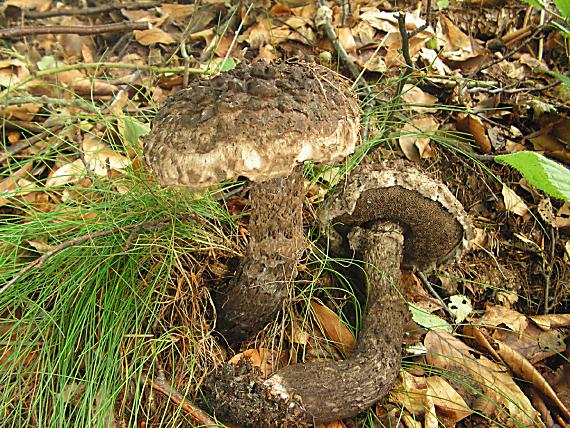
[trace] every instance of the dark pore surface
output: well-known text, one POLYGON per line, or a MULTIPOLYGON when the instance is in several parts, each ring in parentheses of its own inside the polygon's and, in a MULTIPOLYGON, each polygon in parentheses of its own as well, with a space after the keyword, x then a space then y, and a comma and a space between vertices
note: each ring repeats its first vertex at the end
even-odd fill
POLYGON ((404 240, 404 259, 407 265, 422 265, 424 260, 437 260, 444 259, 447 254, 461 243, 464 235, 464 231, 462 226, 449 211, 445 210, 440 203, 422 196, 416 190, 409 190, 399 186, 383 188, 376 188, 367 190, 361 194, 353 213, 340 216, 333 221, 337 229, 345 233, 356 225, 361 225, 379 219, 387 221, 392 221, 403 228, 404 240))

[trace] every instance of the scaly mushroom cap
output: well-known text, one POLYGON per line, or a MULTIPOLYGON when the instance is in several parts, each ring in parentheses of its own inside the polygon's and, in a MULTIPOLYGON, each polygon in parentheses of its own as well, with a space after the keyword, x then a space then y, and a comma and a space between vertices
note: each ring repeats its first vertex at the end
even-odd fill
POLYGON ((331 225, 344 239, 351 227, 381 220, 396 223, 404 228, 404 254, 403 267, 409 269, 431 270, 458 257, 469 247, 469 243, 474 237, 474 230, 472 224, 460 203, 444 184, 433 179, 409 164, 401 161, 361 166, 359 171, 351 174, 346 183, 341 183, 320 210, 319 218, 323 226, 331 225))
POLYGON ((338 162, 354 151, 358 135, 360 110, 358 104, 344 78, 328 69, 315 65, 280 63, 272 65, 261 62, 251 65, 240 64, 233 70, 209 80, 202 78, 169 99, 152 122, 152 130, 146 140, 144 150, 146 162, 162 185, 183 185, 195 188, 201 188, 243 175, 253 181, 263 181, 280 176, 287 176, 300 161, 311 160, 317 162, 338 162))

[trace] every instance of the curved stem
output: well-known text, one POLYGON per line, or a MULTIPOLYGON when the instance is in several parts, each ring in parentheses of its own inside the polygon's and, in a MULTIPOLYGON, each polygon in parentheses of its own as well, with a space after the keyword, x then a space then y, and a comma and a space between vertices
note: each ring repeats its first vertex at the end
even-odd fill
POLYGON ((250 228, 250 240, 246 255, 240 265, 234 278, 223 292, 215 296, 217 311, 217 330, 223 334, 230 344, 237 343, 247 339, 258 332, 274 319, 288 293, 288 286, 295 278, 297 274, 296 266, 300 255, 304 247, 304 237, 302 221, 303 179, 300 168, 296 168, 289 177, 272 179, 262 183, 253 183, 250 193, 251 207, 250 228))
POLYGON ((407 309, 396 290, 400 280, 400 266, 403 250, 403 236, 399 226, 389 223, 379 223, 369 229, 355 228, 349 235, 350 246, 364 258, 369 288, 369 295, 366 315, 355 351, 345 361, 330 361, 293 365, 280 370, 262 384, 258 383, 237 387, 239 376, 227 380, 222 377, 216 378, 214 400, 221 405, 217 408, 219 418, 255 426, 302 426, 309 423, 321 423, 353 416, 368 408, 389 392, 399 372, 404 323, 407 318, 407 309))

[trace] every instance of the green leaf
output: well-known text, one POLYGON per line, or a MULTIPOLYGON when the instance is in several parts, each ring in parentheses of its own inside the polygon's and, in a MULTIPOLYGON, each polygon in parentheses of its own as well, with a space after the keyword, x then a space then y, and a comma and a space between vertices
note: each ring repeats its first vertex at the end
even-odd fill
POLYGON ((223 60, 218 66, 218 68, 220 72, 226 72, 234 69, 237 65, 237 63, 234 58, 230 57, 228 57, 223 60))
POLYGON ((554 0, 554 2, 561 14, 564 18, 570 18, 570 0, 554 0))
POLYGON ((432 329, 443 329, 451 333, 453 329, 451 325, 441 318, 426 311, 412 304, 408 303, 409 308, 412 315, 413 320, 419 325, 425 328, 432 329))
POLYGON ((47 55, 43 57, 37 62, 37 66, 40 71, 43 70, 57 67, 62 64, 56 60, 54 56, 50 55, 47 55))
POLYGON ((139 146, 139 138, 144 136, 148 134, 150 130, 150 126, 139 121, 133 117, 129 116, 124 116, 123 119, 125 135, 126 140, 129 145, 135 147, 139 146))
POLYGON ((436 3, 439 10, 445 10, 449 8, 449 0, 437 0, 437 2, 436 3))
POLYGON ((554 197, 570 202, 570 170, 567 168, 537 153, 528 151, 523 151, 516 153, 496 156, 495 161, 502 164, 507 164, 519 171, 528 182, 532 185, 554 197))

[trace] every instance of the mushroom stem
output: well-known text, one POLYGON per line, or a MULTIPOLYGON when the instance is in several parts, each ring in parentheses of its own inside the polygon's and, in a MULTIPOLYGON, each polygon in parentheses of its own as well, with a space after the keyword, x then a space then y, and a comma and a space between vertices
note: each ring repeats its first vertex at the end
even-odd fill
POLYGON ((376 223, 369 229, 357 227, 349 234, 349 242, 353 250, 364 258, 368 287, 368 300, 366 313, 354 352, 345 361, 321 362, 289 366, 278 372, 266 381, 273 391, 289 390, 289 396, 298 395, 309 418, 318 423, 331 421, 353 416, 368 408, 388 393, 399 373, 404 324, 408 313, 407 308, 398 293, 400 278, 400 264, 402 259, 404 238, 400 227, 391 223, 376 223))
POLYGON ((226 289, 214 296, 217 309, 217 330, 222 333, 230 344, 238 343, 247 339, 258 332, 274 319, 288 293, 288 286, 296 277, 298 259, 304 247, 304 237, 302 219, 302 208, 304 192, 302 172, 301 167, 297 167, 290 176, 277 178, 259 183, 253 183, 250 191, 251 213, 249 230, 250 240, 246 253, 234 277, 226 289))
POLYGON ((369 229, 357 227, 348 235, 352 249, 363 256, 369 291, 367 309, 363 327, 360 333, 355 351, 345 361, 327 361, 293 365, 280 370, 262 384, 254 382, 246 377, 248 385, 236 386, 242 376, 229 375, 230 382, 226 383, 222 376, 213 381, 215 394, 210 398, 221 405, 215 410, 220 419, 250 426, 304 426, 310 423, 322 423, 353 416, 368 408, 389 392, 399 372, 404 323, 407 318, 407 309, 397 292, 400 276, 400 264, 403 252, 403 237, 400 226, 390 223, 376 223, 369 229), (263 397, 263 404, 258 399, 252 400, 252 396, 263 397))

